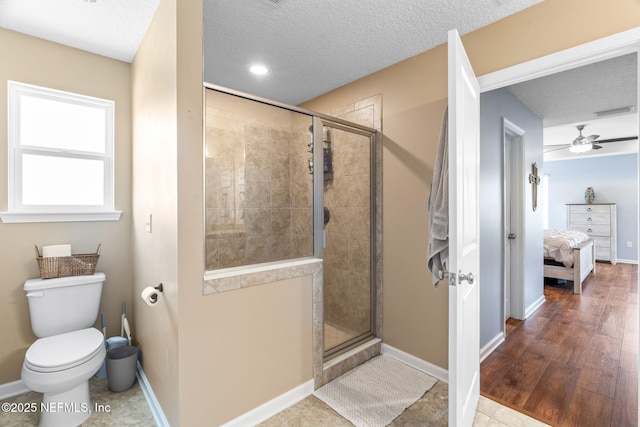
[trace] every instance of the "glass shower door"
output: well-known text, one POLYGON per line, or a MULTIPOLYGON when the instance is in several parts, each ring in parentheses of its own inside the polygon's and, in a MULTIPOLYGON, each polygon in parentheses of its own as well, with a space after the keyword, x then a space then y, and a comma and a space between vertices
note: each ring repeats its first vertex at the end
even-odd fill
POLYGON ((373 335, 374 327, 374 296, 372 284, 372 254, 373 250, 372 231, 372 156, 373 136, 356 129, 325 122, 323 134, 324 210, 324 340, 325 358, 330 357, 373 335))

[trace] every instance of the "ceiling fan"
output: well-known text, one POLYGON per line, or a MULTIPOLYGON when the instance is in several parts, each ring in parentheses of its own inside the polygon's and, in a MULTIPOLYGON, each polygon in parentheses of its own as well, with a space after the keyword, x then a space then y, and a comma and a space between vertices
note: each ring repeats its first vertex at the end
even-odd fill
MULTIPOLYGON (((599 138, 600 135, 591 135, 586 137, 581 134, 585 126, 584 124, 576 126, 579 131, 579 136, 575 138, 569 147, 569 151, 576 153, 580 153, 588 151, 596 147, 592 142, 599 138)), ((603 147, 599 146, 598 145, 598 149, 603 147)))
POLYGON ((586 125, 582 124, 576 126, 580 134, 569 144, 558 146, 550 150, 544 151, 547 153, 567 148, 574 153, 583 153, 591 150, 592 149, 596 150, 604 148, 600 144, 626 141, 638 139, 635 137, 626 137, 603 140, 597 140, 601 135, 595 135, 583 136, 582 132, 586 125))

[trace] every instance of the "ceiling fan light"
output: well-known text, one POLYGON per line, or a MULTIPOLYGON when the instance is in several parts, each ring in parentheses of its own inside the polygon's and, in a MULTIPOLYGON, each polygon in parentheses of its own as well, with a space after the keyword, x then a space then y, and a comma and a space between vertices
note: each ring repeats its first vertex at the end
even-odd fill
POLYGON ((581 144, 571 145, 568 150, 574 153, 583 153, 589 151, 593 148, 593 144, 591 143, 587 143, 585 144, 581 144))

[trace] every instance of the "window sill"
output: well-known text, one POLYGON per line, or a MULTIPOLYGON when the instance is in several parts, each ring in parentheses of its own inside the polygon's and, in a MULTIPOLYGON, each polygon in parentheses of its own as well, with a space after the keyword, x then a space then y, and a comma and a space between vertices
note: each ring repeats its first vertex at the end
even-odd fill
POLYGON ((118 221, 123 211, 106 211, 104 212, 73 212, 63 213, 41 212, 0 212, 0 219, 4 223, 34 223, 57 222, 78 222, 101 221, 118 221))

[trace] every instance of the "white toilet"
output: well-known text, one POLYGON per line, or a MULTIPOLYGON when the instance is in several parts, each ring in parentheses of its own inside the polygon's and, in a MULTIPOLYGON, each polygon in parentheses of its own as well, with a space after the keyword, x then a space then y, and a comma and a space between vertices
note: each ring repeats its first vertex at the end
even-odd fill
POLYGON ((88 276, 75 276, 52 279, 34 279, 25 281, 24 288, 28 301, 32 330, 38 338, 27 350, 21 373, 22 382, 30 389, 43 394, 43 400, 40 427, 65 427, 81 425, 90 415, 93 408, 89 394, 89 379, 96 373, 103 363, 106 353, 103 334, 93 326, 97 318, 103 283, 105 279, 104 272, 88 276))

